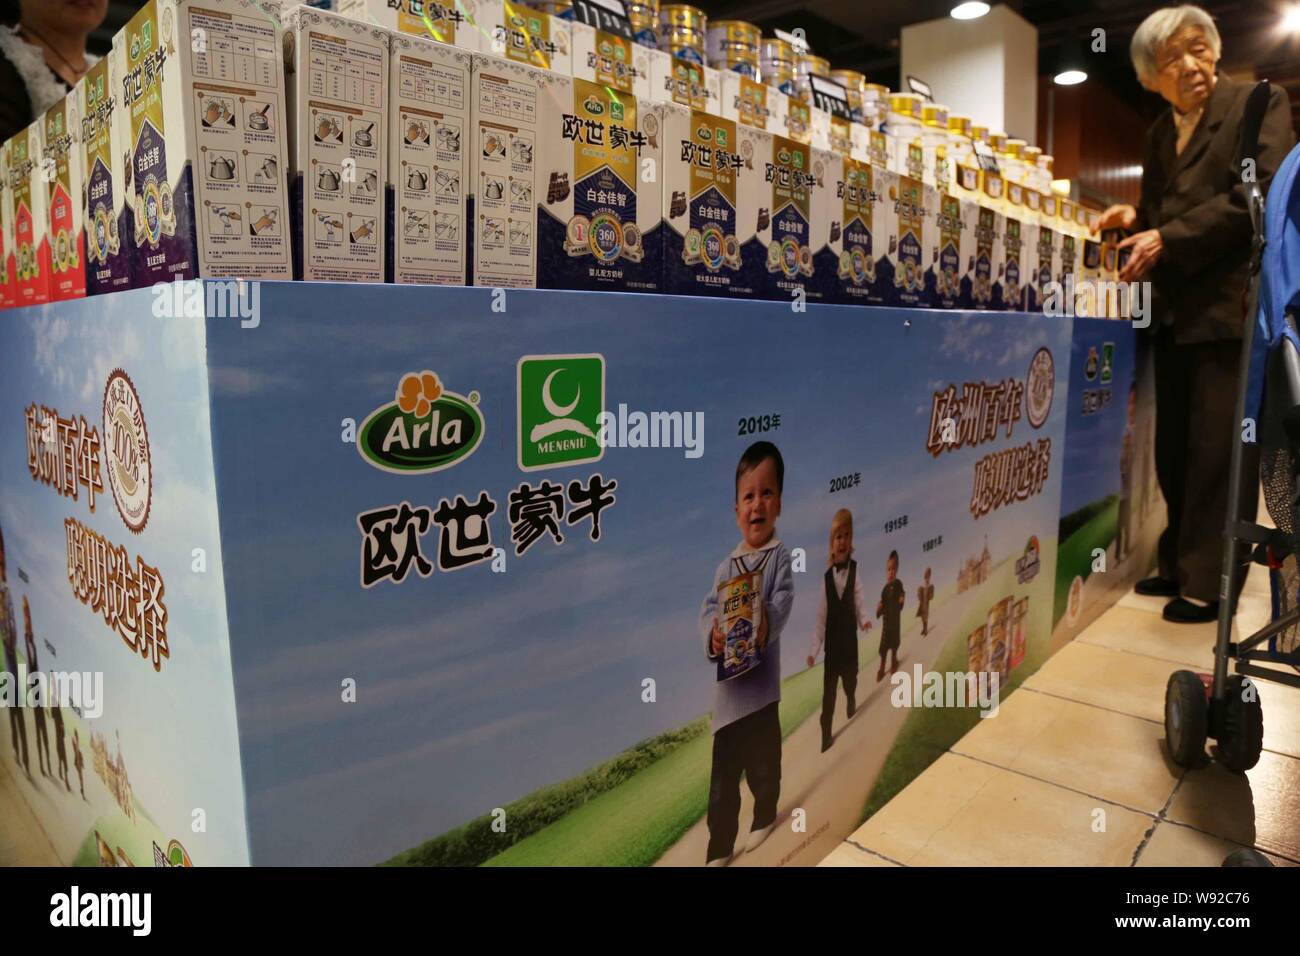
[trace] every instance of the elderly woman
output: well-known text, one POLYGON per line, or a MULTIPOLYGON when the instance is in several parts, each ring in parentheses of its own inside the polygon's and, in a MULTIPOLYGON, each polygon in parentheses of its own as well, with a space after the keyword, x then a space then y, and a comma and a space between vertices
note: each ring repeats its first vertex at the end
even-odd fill
MULTIPOLYGON (((1236 150, 1249 86, 1216 74, 1222 43, 1211 16, 1197 6, 1183 5, 1159 10, 1145 19, 1132 38, 1131 58, 1140 83, 1170 103, 1146 135, 1140 206, 1114 206, 1104 212, 1098 228, 1116 227, 1133 232, 1120 246, 1131 254, 1119 277, 1124 282, 1150 281, 1154 289, 1154 349, 1157 401, 1156 467, 1168 511, 1168 524, 1160 539, 1158 574, 1137 584, 1138 593, 1172 598, 1163 610, 1165 619, 1189 624, 1217 618, 1231 444, 1242 425, 1234 421, 1251 230, 1243 178, 1248 172, 1236 166, 1236 150)), ((1264 189, 1294 142, 1289 104, 1284 90, 1274 86, 1259 141, 1253 173, 1264 189)), ((1254 515, 1258 483, 1248 482, 1248 513, 1254 515)))

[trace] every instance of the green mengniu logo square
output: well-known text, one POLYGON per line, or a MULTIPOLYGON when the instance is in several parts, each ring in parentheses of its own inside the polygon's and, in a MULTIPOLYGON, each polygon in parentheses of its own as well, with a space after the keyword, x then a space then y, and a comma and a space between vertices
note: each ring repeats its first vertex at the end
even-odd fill
POLYGON ((1112 381, 1115 346, 1113 342, 1105 342, 1103 345, 1102 358, 1102 366, 1100 380, 1102 384, 1108 384, 1112 381))
POLYGON ((599 422, 605 404, 605 362, 600 354, 538 355, 520 357, 517 368, 518 422, 518 465, 524 472, 601 460, 604 451, 598 440, 599 422))
POLYGON ((610 107, 610 111, 611 119, 621 121, 625 120, 625 112, 623 103, 617 100, 611 100, 610 107))

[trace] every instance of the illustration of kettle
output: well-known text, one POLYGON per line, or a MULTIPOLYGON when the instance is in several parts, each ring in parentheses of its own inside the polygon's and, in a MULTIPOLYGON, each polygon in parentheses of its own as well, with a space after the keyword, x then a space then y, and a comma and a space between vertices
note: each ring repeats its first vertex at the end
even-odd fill
POLYGON ((407 185, 409 189, 423 191, 427 186, 427 175, 419 170, 412 169, 408 174, 408 178, 407 185))
POLYGON ((487 199, 498 200, 502 198, 504 190, 502 184, 499 180, 489 180, 485 188, 485 195, 487 199))
POLYGON ((338 174, 331 169, 326 168, 320 171, 318 179, 318 188, 325 191, 337 191, 339 188, 340 179, 338 174))
POLYGON ((234 176, 235 164, 228 158, 221 155, 214 155, 210 161, 210 168, 209 175, 211 179, 216 180, 225 181, 232 180, 234 176))

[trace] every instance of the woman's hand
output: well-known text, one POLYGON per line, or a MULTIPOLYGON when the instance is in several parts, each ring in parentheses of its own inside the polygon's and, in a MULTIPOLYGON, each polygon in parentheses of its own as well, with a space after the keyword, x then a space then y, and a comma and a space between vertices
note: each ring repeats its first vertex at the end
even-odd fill
POLYGON ((1163 240, 1159 230, 1153 229, 1138 233, 1122 241, 1117 249, 1122 250, 1127 248, 1132 250, 1130 259, 1118 277, 1121 282, 1134 282, 1143 280, 1158 263, 1163 254, 1163 240))
POLYGON ((1111 205, 1100 216, 1092 233, 1097 234, 1100 230, 1116 228, 1127 230, 1132 228, 1137 219, 1137 210, 1131 205, 1125 204, 1111 205))

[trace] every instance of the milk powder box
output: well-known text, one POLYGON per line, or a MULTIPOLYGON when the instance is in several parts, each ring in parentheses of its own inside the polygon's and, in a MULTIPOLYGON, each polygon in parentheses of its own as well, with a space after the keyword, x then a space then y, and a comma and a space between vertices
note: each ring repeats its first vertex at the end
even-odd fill
POLYGON ((383 202, 388 176, 388 142, 389 32, 371 23, 299 6, 289 11, 284 20, 287 84, 293 119, 290 137, 296 273, 305 280, 382 282, 384 277, 385 228, 383 202))
POLYGON ((574 22, 556 17, 511 0, 479 0, 473 17, 478 35, 477 51, 543 69, 548 69, 565 76, 574 76, 572 26, 574 22))
POLYGON ((1002 215, 989 205, 978 205, 976 209, 976 215, 974 227, 975 255, 969 300, 964 307, 982 310, 994 309, 994 286, 1004 266, 1005 250, 1002 241, 1002 215))
POLYGON ((718 70, 681 57, 670 56, 666 51, 651 51, 645 55, 648 61, 650 80, 650 94, 654 102, 669 102, 717 114, 721 112, 721 76, 718 70))
POLYGON ((15 305, 22 306, 45 303, 50 300, 51 253, 48 237, 47 198, 41 164, 42 154, 42 121, 36 121, 10 139, 9 174, 12 194, 15 271, 15 305))
MULTIPOLYGON (((84 172, 86 281, 87 294, 94 295, 131 287, 132 282, 132 230, 128 228, 124 154, 125 142, 122 133, 121 87, 115 72, 119 57, 110 54, 98 61, 79 82, 72 93, 78 100, 81 154, 84 172)), ((121 33, 113 41, 121 43, 121 33)))
POLYGON ((637 68, 636 43, 627 36, 596 29, 588 23, 576 21, 559 21, 567 24, 572 47, 569 56, 569 71, 574 78, 613 87, 622 92, 628 92, 638 99, 650 101, 650 74, 642 75, 637 68))
POLYGON ((1025 307, 1024 300, 1026 274, 1023 261, 1025 246, 1022 221, 1007 215, 1002 222, 1003 260, 998 279, 994 285, 994 308, 1006 311, 1023 311, 1025 307))
POLYGON ((723 117, 750 127, 789 136, 788 121, 790 97, 777 88, 756 81, 736 71, 725 70, 720 72, 720 112, 723 117))
POLYGON ((662 253, 659 170, 661 141, 657 113, 629 94, 506 59, 478 54, 473 63, 471 105, 472 284, 487 286, 656 291, 661 281, 662 253))
POLYGON ((935 226, 937 254, 933 267, 927 272, 927 282, 931 296, 930 306, 934 308, 951 309, 962 308, 969 299, 974 279, 976 251, 975 228, 978 217, 978 208, 976 204, 953 193, 939 193, 935 226))
MULTIPOLYGON (((369 21, 391 31, 430 38, 459 48, 468 52, 476 52, 480 49, 481 33, 472 20, 480 7, 480 0, 447 0, 440 2, 433 0, 331 0, 331 9, 350 18, 369 21)), ((283 0, 286 13, 292 4, 292 0, 283 0)), ((485 11, 490 5, 484 0, 483 4, 485 11)))
MULTIPOLYGON (((790 303, 798 298, 817 300, 824 298, 824 287, 814 281, 814 210, 821 202, 813 168, 813 150, 809 145, 779 136, 771 136, 771 148, 762 159, 766 170, 763 197, 768 202, 760 209, 758 239, 766 245, 765 278, 761 297, 790 303)), ((829 238, 829 222, 824 231, 829 238)), ((824 180, 819 188, 826 188, 824 180)))
POLYGON ((889 238, 886 254, 888 264, 885 271, 892 271, 893 283, 892 304, 905 307, 929 307, 930 298, 926 277, 927 269, 932 267, 937 256, 934 225, 937 214, 937 195, 919 179, 898 175, 890 184, 887 195, 886 222, 889 238))
POLYGON ((249 0, 148 0, 124 28, 113 49, 122 96, 120 110, 126 156, 127 222, 133 242, 133 281, 136 286, 199 277, 290 278, 292 274, 285 169, 286 104, 278 22, 271 8, 249 0))
POLYGON ((1026 243, 1026 248, 1030 253, 1030 260, 1027 272, 1029 280, 1026 292, 1026 311, 1038 313, 1042 311, 1048 290, 1056 275, 1056 259, 1060 235, 1044 222, 1040 221, 1039 224, 1031 226, 1029 238, 1026 243))
POLYGON ((469 128, 465 147, 470 151, 468 204, 470 284, 494 287, 535 287, 538 264, 535 230, 538 207, 545 201, 558 202, 571 198, 573 182, 557 170, 552 181, 540 172, 540 137, 546 129, 543 107, 552 119, 561 112, 560 105, 571 96, 572 80, 520 63, 476 53, 472 60, 469 128))
POLYGON ((896 177, 884 170, 853 158, 837 157, 831 164, 831 173, 825 193, 826 215, 830 222, 828 236, 830 256, 815 261, 818 276, 832 288, 826 300, 846 304, 889 305, 894 299, 893 277, 888 268, 886 229, 888 218, 887 196, 891 186, 896 189, 896 177))
POLYGON ((12 229, 13 217, 12 192, 9 175, 9 161, 10 141, 0 142, 0 309, 11 308, 16 302, 15 265, 12 229))
POLYGON ((77 104, 76 89, 50 106, 41 120, 43 138, 42 147, 43 186, 46 191, 46 211, 51 263, 50 296, 52 301, 84 297, 86 292, 85 256, 84 249, 82 149, 77 104))
MULTIPOLYGON (((539 142, 539 171, 536 197, 537 285, 544 288, 657 292, 662 284, 663 242, 661 227, 663 136, 658 112, 631 95, 580 79, 558 78, 543 101, 539 142)), ((494 177, 490 171, 476 183, 477 195, 485 212, 494 177)))
POLYGON ((765 276, 765 247, 757 240, 758 198, 763 193, 765 166, 761 157, 770 153, 770 138, 733 120, 671 104, 656 105, 663 142, 663 291, 675 294, 758 298, 765 276))
POLYGON ((639 103, 644 107, 665 100, 667 93, 657 98, 653 95, 651 79, 651 61, 662 58, 665 63, 669 55, 663 51, 649 49, 619 34, 598 29, 588 24, 576 21, 561 21, 568 23, 571 37, 571 69, 573 77, 609 86, 637 97, 639 103))
POLYGON ((399 283, 464 284, 466 276, 468 161, 472 54, 458 48, 410 34, 390 33, 388 174, 387 269, 389 280, 399 283))

